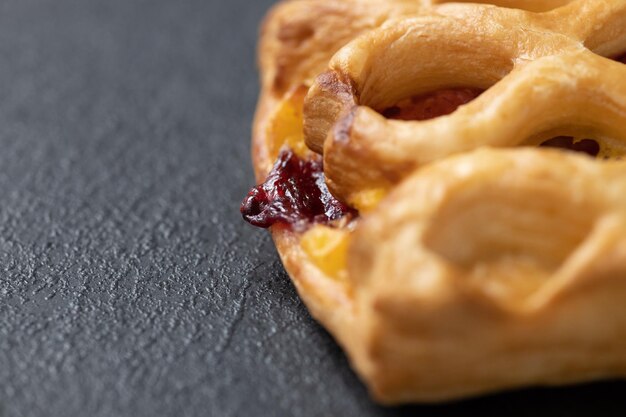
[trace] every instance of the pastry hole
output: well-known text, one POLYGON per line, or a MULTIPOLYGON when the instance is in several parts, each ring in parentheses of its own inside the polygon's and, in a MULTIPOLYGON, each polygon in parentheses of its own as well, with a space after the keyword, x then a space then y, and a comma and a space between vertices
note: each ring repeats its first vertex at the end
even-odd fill
POLYGON ((600 145, 596 140, 587 138, 579 139, 569 136, 559 136, 547 140, 540 144, 541 147, 551 147, 584 153, 596 158, 600 151, 600 145))
POLYGON ((522 145, 531 146, 548 147, 585 154, 598 159, 622 159, 626 153, 626 141, 620 138, 617 134, 619 132, 608 130, 599 125, 595 128, 570 126, 566 129, 557 128, 536 135, 525 141, 522 145))
POLYGON ((626 64, 626 52, 625 52, 613 58, 612 59, 619 62, 626 64))
POLYGON ((424 245, 454 266, 463 270, 468 279, 476 280, 481 288, 487 288, 513 298, 530 294, 558 269, 591 232, 596 210, 591 198, 573 200, 566 187, 556 181, 543 180, 531 178, 527 181, 516 180, 498 184, 467 186, 449 198, 429 224, 424 234, 424 245))
MULTIPOLYGON (((407 118, 414 116, 408 109, 410 103, 442 95, 453 99, 453 105, 433 114, 453 111, 459 105, 472 99, 498 82, 513 70, 517 45, 492 38, 484 34, 480 48, 476 48, 475 44, 467 41, 466 32, 474 30, 470 22, 454 19, 427 21, 407 19, 386 36, 369 43, 363 68, 359 68, 360 79, 357 80, 359 105, 367 106, 379 112, 407 118), (461 103, 456 103, 453 98, 462 98, 461 103)), ((430 117, 428 113, 420 116, 430 117)))
POLYGON ((468 103, 480 95, 485 90, 476 88, 448 88, 413 96, 409 98, 401 100, 394 105, 377 111, 389 119, 411 121, 419 121, 426 120, 450 114, 460 106, 468 103))

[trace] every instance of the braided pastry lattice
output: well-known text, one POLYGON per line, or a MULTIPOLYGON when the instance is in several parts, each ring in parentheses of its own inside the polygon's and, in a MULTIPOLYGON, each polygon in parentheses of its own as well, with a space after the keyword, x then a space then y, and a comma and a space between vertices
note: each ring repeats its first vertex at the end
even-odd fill
POLYGON ((265 23, 260 49, 263 89, 255 121, 254 158, 258 180, 266 175, 282 143, 290 143, 303 155, 323 154, 326 181, 335 196, 363 210, 360 219, 334 229, 317 226, 305 234, 280 227, 272 230, 281 258, 310 310, 337 338, 375 397, 382 402, 437 401, 530 384, 561 384, 626 374, 626 214, 626 163, 619 159, 626 154, 626 64, 610 59, 626 53, 626 0, 504 0, 485 5, 403 0, 345 0, 330 2, 295 0, 278 5, 265 23), (461 86, 485 91, 449 115, 422 121, 389 120, 382 111, 412 96, 461 86), (535 146, 560 134, 596 140, 600 158, 535 146))
POLYGON ((307 143, 314 150, 325 153, 325 170, 332 192, 350 202, 358 192, 375 188, 388 188, 424 164, 481 146, 499 146, 534 145, 559 134, 592 136, 600 140, 605 154, 625 154, 626 149, 626 66, 591 52, 612 56, 626 51, 626 1, 578 1, 548 13, 537 14, 488 6, 470 6, 446 5, 418 17, 395 21, 356 40, 334 57, 330 64, 331 71, 318 78, 308 95, 305 107, 305 128, 307 143), (487 91, 472 102, 448 116, 426 121, 409 122, 386 119, 374 110, 388 107, 402 98, 441 88, 474 86, 487 91))

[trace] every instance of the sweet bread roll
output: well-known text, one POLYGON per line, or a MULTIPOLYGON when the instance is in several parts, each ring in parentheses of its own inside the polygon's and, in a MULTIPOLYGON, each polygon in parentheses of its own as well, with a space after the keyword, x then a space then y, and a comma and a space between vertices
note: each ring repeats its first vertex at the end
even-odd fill
POLYGON ((626 238, 626 87, 626 0, 505 0, 475 4, 406 0, 295 0, 277 4, 263 25, 259 54, 263 85, 253 129, 253 158, 258 184, 250 193, 240 208, 246 221, 270 229, 284 265, 312 315, 332 333, 377 401, 388 404, 443 401, 522 386, 562 384, 626 375, 626 238))

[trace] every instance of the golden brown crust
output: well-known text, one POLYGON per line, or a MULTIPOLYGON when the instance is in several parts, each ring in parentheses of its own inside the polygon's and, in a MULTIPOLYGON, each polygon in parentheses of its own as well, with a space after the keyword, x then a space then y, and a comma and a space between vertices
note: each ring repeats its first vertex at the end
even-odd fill
POLYGON ((312 0, 295 0, 280 3, 270 12, 263 25, 259 56, 264 87, 279 95, 302 83, 310 83, 326 66, 331 56, 349 41, 365 31, 379 26, 389 18, 413 14, 420 9, 422 2, 418 0, 346 0, 327 2, 312 0))
POLYGON ((626 374, 626 343, 619 335, 626 331, 626 306, 622 303, 626 290, 626 163, 597 163, 589 157, 552 150, 530 148, 517 150, 481 150, 437 162, 413 174, 388 196, 383 203, 358 226, 349 255, 349 271, 355 282, 355 303, 360 314, 358 342, 351 345, 352 358, 379 397, 388 401, 441 400, 527 384, 553 384, 626 374))
POLYGON ((299 87, 311 85, 304 108, 304 135, 310 149, 324 154, 329 187, 346 201, 376 190, 392 190, 373 211, 363 215, 350 232, 346 281, 324 272, 301 244, 302 234, 277 225, 271 231, 281 259, 311 314, 334 335, 378 402, 391 403, 444 400, 530 384, 560 384, 626 374, 626 341, 626 308, 626 202, 626 162, 603 163, 586 157, 542 149, 474 149, 486 146, 508 147, 536 144, 553 134, 584 132, 609 139, 617 149, 626 138, 626 66, 595 55, 613 56, 626 50, 626 1, 506 0, 490 2, 502 6, 549 12, 540 13, 464 4, 429 5, 430 1, 344 0, 329 2, 295 0, 277 4, 264 23, 258 51, 263 83, 253 129, 253 159, 258 182, 266 177, 276 155, 268 130, 278 109, 299 87), (442 87, 456 86, 490 88, 480 97, 449 116, 426 122, 388 121, 364 105, 381 108, 407 96, 442 87))
POLYGON ((325 171, 333 194, 350 203, 358 193, 371 188, 390 187, 424 164, 481 146, 517 146, 523 143, 532 144, 555 134, 589 134, 614 138, 626 145, 626 74, 624 65, 603 58, 580 45, 592 38, 594 47, 614 53, 626 50, 626 4, 622 2, 578 2, 546 14, 535 14, 486 6, 444 5, 432 13, 421 13, 419 17, 402 20, 370 32, 344 47, 330 62, 331 72, 320 77, 310 90, 304 107, 316 109, 312 114, 306 113, 304 124, 310 133, 306 137, 309 147, 319 152, 325 150, 325 171), (387 107, 404 98, 428 91, 457 86, 469 86, 488 90, 485 94, 448 116, 427 121, 413 122, 388 120, 373 110, 387 107), (352 95, 323 88, 328 78, 338 79, 351 86, 352 95), (393 76, 389 75, 389 66, 394 68, 393 76))
MULTIPOLYGON (((273 113, 290 90, 297 88, 324 68, 332 54, 344 44, 331 35, 336 27, 346 26, 346 16, 338 10, 349 10, 345 1, 323 5, 313 0, 297 0, 277 4, 267 16, 262 27, 259 45, 259 62, 262 79, 262 88, 253 125, 252 150, 252 158, 257 182, 262 182, 269 172, 276 156, 271 154, 268 137, 268 127, 273 113), (296 20, 291 20, 295 16, 305 26, 314 25, 317 19, 323 23, 323 30, 315 29, 323 35, 327 35, 328 39, 293 42, 289 40, 289 33, 311 34, 310 30, 300 30, 294 27, 296 20), (313 54, 317 57, 310 60, 305 58, 313 54), (321 45, 325 45, 331 49, 323 50, 321 45)), ((348 288, 325 274, 307 257, 299 243, 302 234, 280 226, 271 228, 271 233, 282 261, 301 297, 314 317, 321 322, 335 335, 351 320, 350 304, 348 300, 348 288)), ((357 27, 354 36, 360 31, 357 27)), ((361 5, 360 1, 352 2, 361 5)))

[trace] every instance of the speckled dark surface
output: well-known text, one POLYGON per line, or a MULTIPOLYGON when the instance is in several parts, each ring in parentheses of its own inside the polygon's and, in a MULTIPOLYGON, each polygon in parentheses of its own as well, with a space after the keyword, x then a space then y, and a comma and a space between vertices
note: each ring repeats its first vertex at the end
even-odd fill
POLYGON ((268 235, 243 224, 236 209, 252 180, 249 158, 249 127, 258 88, 253 58, 257 24, 271 1, 143 0, 5 0, 0 5, 0 416, 127 416, 392 416, 401 415, 458 416, 478 412, 485 416, 624 416, 626 412, 626 383, 605 383, 573 388, 518 392, 445 406, 383 409, 372 404, 335 343, 307 314, 282 269, 268 235))

